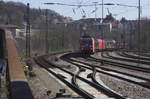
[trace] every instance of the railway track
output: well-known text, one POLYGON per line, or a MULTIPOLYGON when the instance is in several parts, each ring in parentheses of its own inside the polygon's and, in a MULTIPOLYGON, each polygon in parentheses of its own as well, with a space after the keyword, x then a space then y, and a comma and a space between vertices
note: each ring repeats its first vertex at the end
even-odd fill
MULTIPOLYGON (((106 68, 94 65, 89 64, 84 62, 71 59, 67 58, 67 59, 63 57, 60 57, 63 59, 68 62, 69 62, 74 65, 81 67, 81 66, 88 69, 92 69, 94 67, 99 68, 104 70, 108 70, 108 71, 104 71, 97 69, 96 71, 100 73, 114 77, 128 82, 142 86, 142 87, 150 89, 150 86, 147 84, 142 83, 134 81, 135 80, 132 80, 122 77, 109 73, 108 72, 110 69, 106 69, 106 68), (87 65, 87 66, 80 65, 82 64, 87 65), (78 64, 79 62, 80 64, 78 64)), ((145 78, 133 75, 124 73, 121 74, 126 74, 126 75, 134 77, 139 79, 144 80, 148 82, 150 81, 150 79, 145 78)), ((67 57, 66 55, 65 57, 67 57)), ((111 71, 113 71, 112 69, 111 71)))
POLYGON ((137 56, 133 55, 128 54, 130 53, 122 52, 117 52, 117 54, 123 57, 131 58, 136 59, 145 60, 146 61, 150 61, 150 58, 148 58, 140 56, 140 57, 136 55, 137 56))
POLYGON ((150 62, 149 61, 137 60, 133 59, 121 58, 113 56, 108 53, 105 54, 108 56, 103 56, 103 57, 117 60, 129 62, 138 63, 146 65, 150 65, 150 62))
MULTIPOLYGON (((93 81, 97 86, 96 88, 101 91, 107 95, 111 97, 113 97, 117 99, 126 99, 126 98, 114 92, 100 84, 96 81, 94 74, 96 74, 94 72, 94 70, 91 78, 93 81)), ((88 67, 74 63, 75 61, 76 60, 69 59, 68 58, 68 57, 64 55, 64 56, 61 57, 62 60, 63 58, 63 60, 68 62, 74 65, 75 65, 80 68, 82 67, 90 70, 93 70, 92 67, 88 67)), ((101 72, 99 70, 96 71, 101 72)), ((76 61, 76 62, 77 62, 78 61, 76 61)), ((81 61, 81 63, 82 63, 82 62, 81 61)))
MULTIPOLYGON (((150 58, 150 53, 149 55, 150 52, 148 51, 140 51, 140 55, 146 57, 150 58)), ((137 55, 139 55, 139 51, 129 50, 123 50, 121 51, 127 52, 131 52, 137 55)))
MULTIPOLYGON (((72 79, 72 84, 73 82, 76 86, 77 85, 76 82, 75 78, 76 79, 79 79, 84 82, 91 86, 92 87, 99 91, 105 92, 106 95, 110 97, 113 97, 119 99, 125 99, 125 97, 119 95, 114 93, 111 93, 111 94, 107 92, 104 91, 107 89, 103 89, 105 88, 95 83, 81 77, 77 75, 76 75, 69 71, 65 69, 61 68, 60 67, 55 65, 56 64, 53 64, 46 60, 43 61, 48 65, 51 65, 55 67, 56 68, 57 68, 63 71, 68 73, 68 74, 72 75, 74 79, 72 79)), ((40 66, 40 63, 42 62, 38 62, 37 58, 36 61, 40 66)), ((90 98, 85 98, 88 99, 92 99, 90 98)), ((94 98, 94 97, 90 95, 90 96, 94 98)), ((79 68, 81 68, 80 65, 79 68)), ((79 95, 81 94, 80 92, 79 95)))
MULTIPOLYGON (((139 55, 150 58, 150 54, 142 53, 142 54, 139 55)), ((138 55, 138 54, 137 53, 137 55, 138 55)))
POLYGON ((112 96, 116 96, 117 99, 122 98, 123 99, 124 98, 125 99, 125 97, 123 97, 120 95, 119 95, 112 91, 106 88, 102 85, 95 79, 96 77, 95 78, 96 74, 96 69, 97 68, 93 67, 93 72, 91 77, 92 81, 100 86, 104 89, 105 89, 104 92, 105 93, 109 95, 111 94, 112 96))
POLYGON ((94 97, 94 96, 88 93, 82 89, 81 89, 77 86, 76 82, 75 78, 76 80, 76 75, 74 75, 74 74, 69 72, 69 71, 62 69, 60 69, 61 68, 53 64, 50 64, 46 62, 45 61, 43 58, 44 57, 39 57, 35 59, 36 63, 45 69, 50 73, 60 80, 69 87, 73 90, 78 94, 84 98, 87 99, 93 99, 94 97), (72 75, 72 83, 69 82, 61 77, 51 70, 47 68, 50 66, 50 65, 55 67, 56 68, 57 68, 64 71, 72 75))
POLYGON ((100 93, 102 92, 98 92, 100 91, 96 89, 91 86, 89 86, 89 82, 90 83, 87 79, 86 81, 84 78, 82 82, 79 78, 78 80, 78 77, 87 78, 87 75, 85 71, 87 71, 85 69, 81 67, 82 68, 79 68, 78 72, 75 74, 74 75, 72 81, 75 81, 73 83, 77 86, 87 91, 87 92, 92 94, 96 99, 102 97, 105 99, 105 98, 109 98, 108 97, 102 94, 100 93))
POLYGON ((133 65, 131 65, 123 63, 110 60, 102 59, 97 59, 93 57, 90 56, 89 59, 90 57, 89 61, 90 60, 102 63, 113 66, 124 68, 133 70, 147 73, 150 73, 150 68, 146 68, 133 65))
MULTIPOLYGON (((83 64, 91 66, 91 67, 96 67, 96 68, 99 68, 103 70, 109 71, 117 73, 124 75, 133 77, 150 82, 150 79, 138 76, 140 76, 132 75, 132 74, 129 74, 124 72, 120 72, 121 71, 113 70, 113 69, 105 68, 104 66, 93 65, 93 64, 92 65, 88 63, 86 63, 81 61, 71 60, 76 62, 78 62, 83 64)), ((93 61, 93 60, 89 60, 89 61, 93 61)), ((95 61, 95 60, 94 61, 95 61)))

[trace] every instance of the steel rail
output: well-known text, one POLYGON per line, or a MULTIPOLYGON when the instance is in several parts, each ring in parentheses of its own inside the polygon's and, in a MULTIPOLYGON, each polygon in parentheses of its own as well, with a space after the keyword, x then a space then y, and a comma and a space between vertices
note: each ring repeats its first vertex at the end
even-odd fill
MULTIPOLYGON (((87 94, 89 94, 89 93, 79 87, 76 81, 78 74, 79 76, 80 71, 79 69, 78 73, 73 75, 72 80, 72 84, 73 84, 77 87, 82 91, 87 94)), ((92 94, 92 98, 96 98, 93 96, 92 94)))
POLYGON ((93 66, 97 68, 99 68, 106 71, 109 71, 117 73, 128 76, 136 78, 150 82, 150 79, 149 78, 145 78, 138 76, 126 73, 115 70, 114 70, 100 66, 88 64, 89 63, 79 62, 85 64, 86 65, 93 66))
MULTIPOLYGON (((117 60, 130 62, 143 64, 150 65, 150 62, 146 61, 141 61, 143 60, 138 61, 140 60, 136 60, 130 59, 120 58, 113 56, 109 55, 109 53, 105 53, 108 55, 103 57, 105 57, 108 58, 117 60), (108 56, 109 57, 107 57, 107 56, 108 56)), ((139 56, 138 59, 140 59, 139 56)))
MULTIPOLYGON (((39 65, 48 71, 50 73, 59 79, 60 80, 73 90, 78 94, 85 98, 85 99, 93 99, 94 97, 93 95, 91 95, 83 90, 82 90, 76 86, 74 83, 72 84, 66 80, 57 75, 55 72, 52 71, 53 71, 47 68, 47 67, 49 67, 49 64, 44 61, 43 61, 42 57, 39 57, 35 59, 35 61, 39 65)), ((72 80, 72 82, 75 82, 72 80)), ((72 75, 73 76, 73 75, 72 75)), ((73 78, 74 79, 74 78, 73 78)))
POLYGON ((122 56, 130 58, 138 59, 148 61, 150 61, 150 58, 140 57, 132 55, 131 55, 128 53, 123 52, 121 53, 116 53, 119 54, 121 56, 122 56))
POLYGON ((124 99, 126 98, 122 96, 114 92, 107 88, 106 88, 102 85, 95 79, 96 71, 95 67, 93 67, 93 72, 91 77, 92 81, 100 86, 104 89, 106 90, 102 90, 103 92, 109 96, 110 95, 118 99, 121 99, 119 98, 123 99, 124 98, 124 99))
MULTIPOLYGON (((119 79, 132 83, 139 85, 146 88, 150 89, 150 86, 145 84, 134 81, 129 79, 118 76, 113 74, 109 73, 99 70, 97 70, 97 72, 105 74, 119 79)), ((66 61, 69 62, 74 65, 78 66, 82 67, 81 66, 88 69, 92 70, 92 67, 96 65, 93 65, 79 61, 74 60, 70 59, 64 59, 66 61), (80 65, 76 63, 73 62, 78 62, 88 66, 91 66, 89 67, 85 67, 87 66, 80 65)), ((63 58, 61 56, 62 60, 63 58)))
MULTIPOLYGON (((143 56, 150 57, 150 55, 147 55, 147 53, 150 53, 150 51, 139 51, 141 52, 141 56, 143 56)), ((120 51, 128 52, 132 52, 136 54, 138 53, 138 51, 132 50, 122 50, 120 51)))
MULTIPOLYGON (((119 99, 126 99, 126 98, 118 94, 113 92, 110 90, 99 84, 94 82, 94 83, 97 87, 94 88, 98 88, 96 89, 103 92, 110 97, 113 97, 119 99)), ((62 57, 60 58, 63 59, 63 60, 68 62, 79 67, 83 67, 91 70, 93 69, 85 66, 76 64, 72 62, 74 60, 71 60, 65 57, 66 58, 62 57)), ((100 72, 99 70, 98 72, 100 72)))
MULTIPOLYGON (((77 78, 85 82, 96 89, 100 91, 105 90, 107 89, 105 89, 101 86, 95 83, 85 79, 77 75, 76 74, 76 78, 77 78)), ((45 60, 45 62, 49 63, 49 64, 54 66, 55 67, 60 69, 70 74, 71 75, 75 75, 73 73, 69 71, 59 67, 54 64, 50 63, 50 62, 45 60)), ((125 97, 118 95, 119 96, 113 96, 118 98, 116 99, 127 99, 125 97)), ((111 93, 110 95, 107 95, 111 97, 112 97, 111 93)), ((78 66, 80 68, 83 66, 78 66)), ((109 94, 109 93, 108 92, 108 94, 109 94)))
POLYGON ((141 56, 149 57, 150 59, 150 55, 143 53, 141 53, 141 56))
POLYGON ((134 70, 142 72, 150 73, 150 69, 149 68, 145 68, 132 65, 122 63, 118 62, 116 62, 109 60, 101 59, 97 59, 93 57, 89 57, 91 58, 92 61, 92 59, 97 62, 102 62, 109 65, 123 68, 134 70))

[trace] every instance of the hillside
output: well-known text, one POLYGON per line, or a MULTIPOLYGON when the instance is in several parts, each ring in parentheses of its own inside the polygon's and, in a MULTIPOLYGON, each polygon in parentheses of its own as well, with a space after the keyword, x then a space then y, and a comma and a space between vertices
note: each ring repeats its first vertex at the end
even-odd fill
MULTIPOLYGON (((25 26, 24 25, 26 13, 26 8, 28 7, 24 4, 19 2, 14 2, 10 1, 8 2, 0 1, 0 24, 12 24, 17 25, 21 27, 25 26)), ((45 9, 42 9, 38 8, 40 9, 31 8, 30 10, 30 14, 31 26, 35 28, 39 28, 40 24, 44 21, 45 15, 45 9)), ((48 18, 52 20, 55 19, 56 19, 60 22, 62 21, 64 17, 57 13, 51 10, 48 10, 48 16, 49 14, 48 18)))

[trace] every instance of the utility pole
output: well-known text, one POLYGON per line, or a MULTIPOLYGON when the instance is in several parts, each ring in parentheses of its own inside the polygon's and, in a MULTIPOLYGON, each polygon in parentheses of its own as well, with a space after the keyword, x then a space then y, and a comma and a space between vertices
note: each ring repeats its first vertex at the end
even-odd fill
POLYGON ((29 57, 30 57, 30 7, 28 2, 27 4, 27 9, 26 22, 27 23, 26 26, 26 56, 29 57))
POLYGON ((49 50, 48 39, 48 33, 49 31, 48 26, 49 28, 48 23, 48 9, 46 9, 46 14, 45 12, 46 18, 46 27, 45 40, 45 54, 48 54, 49 50))
POLYGON ((132 41, 132 23, 130 22, 129 26, 130 24, 130 35, 129 46, 129 50, 131 50, 131 47, 132 43, 131 45, 132 41))
POLYGON ((144 51, 148 51, 146 49, 146 35, 144 31, 144 51))
POLYGON ((65 37, 66 29, 68 25, 66 22, 64 25, 63 38, 63 52, 65 49, 65 37))
POLYGON ((104 37, 103 36, 104 29, 103 20, 103 15, 104 11, 103 7, 104 9, 104 4, 103 0, 102 1, 102 20, 101 18, 102 22, 101 20, 102 24, 102 27, 103 25, 102 30, 102 57, 103 55, 103 45, 104 47, 103 42, 104 37))
POLYGON ((64 43, 65 39, 64 41, 64 35, 67 24, 66 23, 62 23, 61 25, 62 29, 62 44, 61 42, 62 46, 63 52, 64 50, 64 43))
POLYGON ((82 32, 82 26, 83 26, 81 22, 80 22, 79 26, 80 34, 80 38, 82 35, 83 30, 82 32))
POLYGON ((121 34, 120 38, 121 36, 120 44, 121 45, 119 45, 122 50, 123 48, 123 39, 124 37, 122 32, 121 34))
POLYGON ((102 1, 102 22, 103 24, 103 20, 104 10, 104 4, 103 0, 102 1))
POLYGON ((97 9, 97 3, 99 2, 93 2, 95 6, 95 22, 97 17, 96 11, 97 9))
POLYGON ((66 25, 66 23, 63 24, 63 29, 62 42, 62 48, 64 52, 64 43, 65 39, 64 41, 64 36, 66 25))
POLYGON ((139 1, 138 5, 139 3, 138 10, 138 45, 139 43, 138 49, 139 61, 140 64, 140 34, 141 30, 140 27, 141 29, 140 22, 141 18, 140 20, 141 15, 140 17, 141 7, 141 1, 139 0, 139 1))
POLYGON ((125 26, 125 22, 123 22, 123 27, 124 39, 123 43, 124 41, 124 50, 126 47, 126 37, 125 26))
POLYGON ((126 40, 125 42, 126 38, 126 33, 125 28, 126 20, 123 16, 121 22, 123 26, 123 30, 122 31, 123 33, 122 37, 123 41, 122 39, 123 43, 123 47, 125 50, 126 44, 126 40))

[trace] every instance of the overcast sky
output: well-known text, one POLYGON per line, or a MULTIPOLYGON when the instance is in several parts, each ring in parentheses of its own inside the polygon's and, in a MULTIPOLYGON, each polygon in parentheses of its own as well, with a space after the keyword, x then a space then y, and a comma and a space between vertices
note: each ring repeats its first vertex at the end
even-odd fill
MULTIPOLYGON (((74 19, 78 19, 82 18, 82 15, 84 15, 80 12, 84 10, 87 18, 95 17, 95 13, 92 13, 92 12, 95 8, 94 6, 90 7, 81 7, 81 8, 65 6, 55 5, 45 5, 42 3, 53 2, 69 4, 92 4, 92 2, 97 2, 101 3, 101 0, 2 0, 5 1, 9 1, 22 2, 26 4, 26 3, 30 3, 30 6, 33 8, 45 8, 53 10, 58 13, 64 16, 71 17, 74 19), (74 8, 74 12, 73 10, 74 8)), ((126 17, 128 19, 137 19, 138 17, 138 9, 134 7, 130 7, 114 6, 106 6, 105 4, 104 9, 104 16, 109 13, 108 12, 107 8, 113 14, 116 19, 121 19, 122 17, 126 17)), ((141 16, 150 18, 150 0, 141 0, 142 12, 141 16)), ((104 3, 124 4, 127 5, 138 6, 138 0, 104 0, 104 3)), ((96 17, 100 17, 102 16, 101 11, 101 7, 99 4, 98 9, 96 12, 96 17)))

